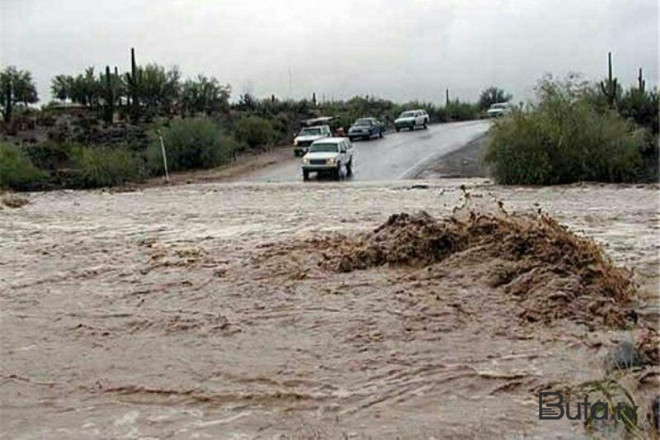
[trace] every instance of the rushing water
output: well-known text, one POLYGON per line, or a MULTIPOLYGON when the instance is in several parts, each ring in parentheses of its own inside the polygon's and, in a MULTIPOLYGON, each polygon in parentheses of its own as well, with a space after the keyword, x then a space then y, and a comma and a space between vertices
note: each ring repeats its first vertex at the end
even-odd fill
POLYGON ((602 355, 622 334, 605 329, 592 330, 570 322, 534 326, 515 321, 512 305, 480 281, 479 268, 448 265, 432 271, 381 268, 342 274, 320 270, 307 255, 286 246, 293 241, 336 232, 350 234, 375 227, 393 213, 423 210, 437 216, 447 215, 462 199, 461 183, 467 185, 473 198, 502 200, 507 211, 536 211, 539 207, 576 231, 596 238, 618 264, 634 268, 640 287, 640 316, 656 316, 658 272, 658 190, 652 186, 577 186, 546 188, 502 188, 477 180, 427 182, 428 188, 411 189, 413 182, 382 184, 211 184, 148 189, 138 192, 58 192, 30 194, 28 206, 0 210, 0 438, 428 438, 571 437, 584 435, 581 423, 538 421, 538 389, 590 380, 602 376, 602 355))

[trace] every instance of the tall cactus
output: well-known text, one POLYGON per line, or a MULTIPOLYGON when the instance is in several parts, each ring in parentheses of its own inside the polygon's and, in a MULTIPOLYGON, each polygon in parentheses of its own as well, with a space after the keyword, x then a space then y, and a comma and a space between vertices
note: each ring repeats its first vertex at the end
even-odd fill
POLYGON ((12 109, 13 105, 12 98, 12 79, 8 77, 4 85, 4 90, 1 91, 5 95, 3 100, 4 102, 4 120, 7 124, 11 121, 12 109))
POLYGON ((618 95, 618 80, 613 77, 612 60, 612 55, 610 51, 608 54, 608 79, 600 83, 601 90, 608 100, 610 106, 614 108, 618 95))
POLYGON ((130 98, 129 103, 131 115, 133 120, 137 120, 139 116, 139 89, 141 81, 142 72, 137 65, 135 59, 135 53, 134 48, 131 48, 131 72, 126 74, 127 93, 130 98))
POLYGON ((638 88, 641 93, 644 93, 645 91, 645 85, 646 83, 644 79, 643 78, 643 72, 642 68, 639 68, 638 84, 638 88))
POLYGON ((116 82, 115 78, 111 76, 110 67, 106 65, 105 74, 102 83, 102 87, 103 99, 105 104, 104 109, 104 119, 106 124, 110 125, 113 121, 115 100, 116 100, 115 91, 116 86, 115 83, 116 82))

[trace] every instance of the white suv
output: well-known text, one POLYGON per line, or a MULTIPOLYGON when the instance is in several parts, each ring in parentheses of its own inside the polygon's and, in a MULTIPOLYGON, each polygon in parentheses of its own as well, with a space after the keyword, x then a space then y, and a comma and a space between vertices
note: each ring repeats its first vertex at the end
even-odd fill
POLYGON ((417 126, 421 126, 426 129, 429 122, 429 116, 425 110, 419 109, 421 110, 414 110, 404 111, 395 121, 395 128, 398 133, 402 128, 409 128, 412 132, 417 126))
POLYGON ((311 145, 308 152, 302 159, 302 165, 303 179, 308 181, 310 173, 314 172, 319 173, 329 173, 338 181, 342 174, 342 166, 345 167, 347 176, 352 175, 354 161, 353 160, 353 153, 354 149, 352 144, 347 138, 329 138, 316 141, 311 145))
POLYGON ((500 117, 505 116, 509 114, 514 110, 511 104, 507 102, 504 103, 498 103, 492 104, 487 112, 487 116, 491 118, 500 117))

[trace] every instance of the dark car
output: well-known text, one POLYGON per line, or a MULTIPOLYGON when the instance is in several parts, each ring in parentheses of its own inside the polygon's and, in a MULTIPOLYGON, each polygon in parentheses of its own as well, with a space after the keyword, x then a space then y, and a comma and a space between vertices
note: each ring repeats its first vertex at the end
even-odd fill
POLYGON ((368 117, 370 118, 360 118, 351 126, 348 132, 348 136, 351 142, 357 139, 370 139, 373 137, 378 137, 382 138, 385 130, 384 124, 374 118, 368 117))

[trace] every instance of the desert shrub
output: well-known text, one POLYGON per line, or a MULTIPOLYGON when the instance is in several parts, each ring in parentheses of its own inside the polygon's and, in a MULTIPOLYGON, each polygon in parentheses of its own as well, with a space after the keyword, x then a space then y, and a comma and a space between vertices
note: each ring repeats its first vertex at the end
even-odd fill
POLYGON ((97 147, 93 148, 78 146, 73 149, 72 158, 74 173, 67 185, 77 187, 87 188, 111 186, 118 185, 139 179, 142 175, 143 168, 141 159, 128 149, 121 147, 97 147))
POLYGON ((464 121, 477 119, 479 118, 480 110, 479 105, 477 104, 466 102, 462 102, 458 100, 451 101, 446 105, 445 110, 446 118, 450 120, 457 121, 464 121))
POLYGON ((274 128, 270 121, 264 118, 256 116, 248 116, 241 119, 236 123, 235 132, 237 140, 246 144, 249 148, 253 148, 270 144, 276 138, 276 133, 274 128))
POLYGON ((618 103, 618 109, 622 116, 633 119, 638 124, 647 128, 654 134, 657 135, 659 131, 659 124, 660 102, 659 96, 657 90, 653 90, 649 92, 635 88, 630 88, 622 97, 618 103))
POLYGON ((42 185, 46 175, 34 165, 26 154, 19 147, 8 144, 0 144, 0 187, 20 190, 35 189, 42 185))
POLYGON ((24 151, 34 165, 41 170, 49 172, 54 172, 58 169, 68 166, 74 149, 74 145, 70 143, 65 143, 50 142, 46 143, 39 143, 24 147, 24 151))
MULTIPOLYGON (((169 170, 173 171, 213 167, 227 162, 231 159, 235 144, 232 138, 223 134, 215 123, 205 118, 190 118, 171 123, 169 128, 165 129, 162 134, 167 156, 169 170)), ((163 161, 159 136, 154 136, 147 149, 146 153, 148 169, 153 174, 163 174, 163 161)))
POLYGON ((602 111, 594 107, 580 88, 575 86, 574 80, 570 78, 564 82, 544 79, 537 89, 539 102, 526 112, 516 112, 509 118, 499 121, 493 126, 491 140, 484 158, 497 182, 508 184, 556 184, 585 181, 621 182, 634 180, 639 172, 641 161, 640 152, 644 145, 641 132, 614 111, 602 111))

